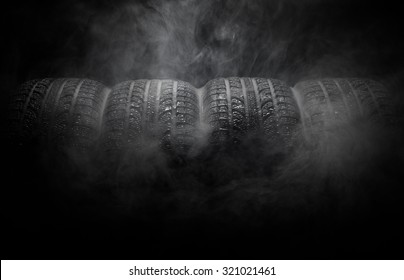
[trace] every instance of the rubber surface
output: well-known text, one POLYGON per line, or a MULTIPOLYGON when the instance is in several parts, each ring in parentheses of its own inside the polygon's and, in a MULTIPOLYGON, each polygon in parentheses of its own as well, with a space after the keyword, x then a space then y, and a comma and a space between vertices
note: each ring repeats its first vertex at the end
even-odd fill
POLYGON ((150 140, 155 140, 159 141, 161 145, 167 149, 178 149, 182 150, 193 143, 196 126, 199 119, 199 112, 198 99, 195 89, 188 83, 182 81, 168 80, 139 80, 123 82, 113 87, 106 103, 106 106, 102 130, 102 145, 105 150, 118 150, 129 145, 138 146, 141 142, 146 143, 150 140))
POLYGON ((105 86, 96 81, 85 79, 44 79, 30 81, 22 85, 16 94, 11 105, 9 118, 12 125, 12 130, 20 141, 30 141, 34 138, 38 138, 42 141, 62 145, 72 146, 82 149, 86 149, 92 146, 97 141, 100 131, 100 118, 105 94, 103 90, 105 86))
POLYGON ((321 129, 326 125, 334 123, 343 122, 357 118, 368 118, 376 122, 390 123, 393 119, 393 105, 386 88, 381 84, 375 81, 366 79, 352 79, 332 79, 310 80, 298 83, 295 87, 301 95, 303 100, 302 109, 304 113, 306 125, 315 129, 321 129))
POLYGON ((211 143, 218 144, 228 141, 235 142, 239 141, 242 136, 249 132, 262 130, 268 139, 276 139, 288 142, 291 138, 295 126, 298 122, 299 117, 297 105, 293 98, 291 90, 283 82, 274 79, 252 78, 241 78, 233 77, 212 80, 207 83, 204 101, 204 110, 206 121, 213 129, 211 137, 211 143))
POLYGON ((19 143, 26 139, 30 139, 38 132, 37 130, 43 128, 38 125, 41 113, 41 108, 45 97, 52 82, 52 79, 45 79, 41 80, 32 80, 26 82, 20 86, 9 105, 8 124, 11 139, 16 139, 19 143))

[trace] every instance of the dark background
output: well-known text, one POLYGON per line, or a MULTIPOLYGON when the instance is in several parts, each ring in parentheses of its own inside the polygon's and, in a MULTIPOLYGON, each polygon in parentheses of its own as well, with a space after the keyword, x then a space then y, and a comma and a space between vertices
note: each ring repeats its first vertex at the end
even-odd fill
POLYGON ((47 77, 85 77, 95 79, 110 85, 126 79, 153 78, 175 78, 184 80, 201 87, 207 80, 221 76, 261 76, 279 78, 293 84, 304 77, 334 76, 387 77, 403 71, 403 40, 401 34, 403 20, 399 3, 394 1, 305 0, 301 1, 207 1, 203 4, 193 1, 54 1, 41 3, 22 1, 11 2, 4 7, 3 26, 3 86, 12 87, 29 79, 47 77))
MULTIPOLYGON (((359 207, 362 192, 348 195, 353 201, 351 206, 339 208, 340 192, 333 189, 311 195, 292 184, 287 193, 294 202, 283 210, 277 189, 263 200, 276 205, 268 217, 264 208, 255 209, 254 204, 261 195, 261 185, 272 184, 274 166, 278 166, 279 159, 248 147, 240 154, 184 164, 168 164, 153 153, 144 159, 153 166, 126 178, 125 184, 137 179, 156 191, 156 199, 147 201, 146 206, 127 210, 120 200, 108 199, 109 194, 115 197, 123 194, 110 193, 106 182, 89 179, 94 171, 81 170, 74 164, 45 160, 42 152, 22 149, 6 155, 2 201, 5 238, 2 258, 198 258, 344 258, 374 258, 378 259, 401 258, 402 240, 397 231, 402 209, 399 205, 402 159, 392 150, 376 154, 376 162, 344 183, 344 188, 369 185, 371 206, 359 207), (239 207, 238 198, 247 196, 238 189, 254 185, 255 195, 239 207), (173 195, 162 191, 166 184, 175 189, 175 199, 161 203, 161 198, 173 195), (203 188, 223 187, 213 198, 205 199, 203 188), (193 200, 206 202, 197 211, 190 205, 193 200), (189 185, 193 191, 181 192, 189 185), (74 191, 59 191, 74 186, 74 191)), ((155 78, 182 79, 199 87, 215 77, 242 76, 259 76, 282 79, 292 86, 301 79, 327 77, 367 77, 384 81, 400 101, 404 59, 403 16, 400 4, 393 1, 304 0, 260 1, 157 1, 14 1, 2 6, 1 96, 2 112, 6 112, 8 98, 19 84, 30 79, 49 77, 75 77, 95 79, 109 86, 128 79, 155 78)), ((304 180, 304 186, 342 186, 334 181, 339 175, 327 176, 316 182, 309 175, 290 173, 304 180)), ((367 160, 362 158, 350 167, 367 160)))

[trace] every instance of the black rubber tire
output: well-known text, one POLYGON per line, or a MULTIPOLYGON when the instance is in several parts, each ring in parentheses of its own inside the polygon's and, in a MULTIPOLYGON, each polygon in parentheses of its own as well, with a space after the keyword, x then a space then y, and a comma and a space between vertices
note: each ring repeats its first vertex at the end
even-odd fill
POLYGON ((72 146, 82 149, 87 149, 95 144, 100 133, 101 117, 104 105, 105 87, 104 85, 96 81, 85 79, 44 79, 30 81, 24 84, 19 90, 15 96, 11 105, 10 119, 13 130, 12 135, 21 141, 30 141, 34 138, 38 138, 42 141, 61 146, 72 146))
POLYGON ((49 90, 49 87, 53 80, 51 79, 38 80, 31 80, 26 82, 20 86, 11 100, 9 106, 8 120, 9 130, 9 135, 11 141, 17 141, 18 143, 25 142, 32 140, 38 132, 38 129, 43 129, 39 124, 42 104, 45 97, 49 90))
POLYGON ((163 147, 169 150, 174 149, 178 151, 185 151, 194 142, 195 136, 195 130, 199 121, 199 106, 198 97, 195 88, 188 83, 182 81, 170 80, 138 80, 134 81, 125 81, 113 87, 107 101, 103 123, 102 134, 101 138, 103 149, 108 151, 115 150, 121 150, 129 145, 135 147, 142 143, 146 143, 152 139, 159 141, 163 147))
POLYGON ((213 129, 210 142, 214 144, 220 144, 226 142, 238 142, 246 133, 263 131, 266 138, 270 140, 276 140, 288 143, 291 141, 294 129, 297 124, 299 119, 298 106, 294 99, 290 88, 280 81, 275 79, 253 78, 244 78, 232 77, 226 78, 216 79, 209 81, 205 87, 206 91, 204 98, 204 106, 205 120, 213 129))
POLYGON ((57 145, 67 145, 86 149, 101 144, 102 150, 121 150, 128 146, 137 146, 147 143, 152 139, 160 143, 165 149, 185 152, 198 141, 197 137, 206 136, 201 131, 209 132, 209 142, 214 145, 221 145, 240 141, 247 133, 258 133, 270 141, 288 144, 293 138, 300 118, 305 128, 310 127, 312 131, 323 128, 328 123, 344 121, 357 117, 364 117, 376 122, 391 123, 395 121, 392 100, 384 86, 378 82, 362 79, 328 79, 303 81, 297 84, 293 90, 279 80, 260 78, 244 78, 232 77, 211 80, 202 89, 197 89, 188 83, 174 80, 140 80, 123 82, 110 89, 98 82, 86 79, 46 79, 29 81, 21 86, 11 103, 11 110, 9 120, 11 135, 19 141, 30 141, 35 137, 57 145))
POLYGON ((316 130, 321 130, 326 126, 335 123, 337 124, 358 118, 367 118, 373 121, 388 124, 394 121, 394 111, 392 102, 387 90, 383 85, 375 81, 367 79, 333 79, 329 79, 313 80, 309 80, 298 83, 294 88, 299 92, 302 99, 303 122, 306 127, 316 130))

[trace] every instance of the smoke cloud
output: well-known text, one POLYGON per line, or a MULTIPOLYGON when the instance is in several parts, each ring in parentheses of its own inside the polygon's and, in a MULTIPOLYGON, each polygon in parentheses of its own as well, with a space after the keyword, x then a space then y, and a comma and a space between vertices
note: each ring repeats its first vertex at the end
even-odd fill
POLYGON ((381 6, 374 3, 357 1, 311 0, 297 1, 293 0, 279 1, 271 0, 245 1, 211 0, 207 1, 179 0, 162 1, 158 0, 142 1, 63 1, 41 6, 28 4, 10 8, 10 21, 15 24, 6 41, 10 54, 5 59, 8 63, 4 81, 11 87, 28 79, 47 77, 75 77, 92 78, 110 85, 129 79, 142 79, 165 78, 185 80, 198 87, 203 86, 207 81, 216 77, 243 76, 256 76, 276 78, 286 81, 292 85, 302 79, 330 76, 357 76, 375 78, 385 78, 402 70, 403 57, 400 51, 404 47, 399 35, 399 14, 391 2, 381 6))

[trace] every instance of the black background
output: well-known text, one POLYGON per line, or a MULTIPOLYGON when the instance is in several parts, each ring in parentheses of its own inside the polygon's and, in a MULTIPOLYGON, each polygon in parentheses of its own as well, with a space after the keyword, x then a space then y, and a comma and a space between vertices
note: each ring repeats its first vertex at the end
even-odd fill
MULTIPOLYGON (((124 29, 126 23, 134 24, 141 22, 139 14, 121 12, 128 3, 143 8, 142 13, 158 14, 165 12, 158 9, 160 4, 154 5, 147 1, 65 1, 40 2, 18 1, 8 3, 3 10, 3 42, 2 85, 11 88, 24 81, 35 78, 68 76, 93 78, 110 85, 126 79, 153 78, 176 78, 185 80, 201 87, 207 80, 220 76, 269 76, 286 80, 292 84, 308 76, 335 76, 386 77, 403 71, 403 40, 401 34, 403 22, 399 3, 394 1, 352 1, 344 0, 264 1, 208 1, 207 9, 196 6, 193 34, 183 38, 192 41, 196 54, 205 48, 233 59, 230 63, 212 61, 215 55, 207 56, 189 63, 193 59, 180 58, 178 67, 174 66, 159 77, 153 77, 150 64, 166 68, 171 67, 153 58, 155 45, 143 34, 151 31, 146 27, 124 29), (142 40, 139 50, 144 58, 133 57, 140 66, 127 67, 116 74, 106 67, 117 61, 120 53, 114 54, 124 42, 142 40), (221 37, 216 32, 222 26, 236 26, 229 32, 234 32, 235 38, 221 37), (97 37, 93 27, 105 28, 106 38, 97 37), (283 49, 279 56, 268 59, 279 46, 283 49), (112 19, 105 25, 100 24, 116 14, 119 19, 112 19), (224 69, 214 67, 220 63, 224 63, 224 69), (118 37, 119 32, 129 32, 118 37)), ((174 3, 188 1, 165 1, 174 11, 180 7, 174 3)), ((165 23, 158 22, 157 29, 166 27, 171 18, 166 18, 165 23)), ((173 38, 173 42, 178 46, 187 44, 173 38)), ((151 22, 161 20, 157 17, 149 17, 151 22)), ((186 6, 191 11, 192 6, 186 6)))
MULTIPOLYGON (((175 62, 156 60, 156 49, 159 43, 148 38, 148 29, 125 28, 126 24, 141 24, 129 13, 121 12, 128 1, 16 1, 2 4, 2 47, 1 102, 5 113, 9 96, 19 84, 29 79, 49 77, 74 77, 95 79, 110 86, 127 79, 153 78, 181 79, 202 87, 208 80, 222 76, 261 76, 281 79, 292 85, 305 78, 334 77, 369 77, 393 82, 396 95, 402 95, 397 86, 403 74, 404 48, 402 7, 394 1, 307 0, 303 1, 267 1, 243 2, 238 5, 231 1, 211 1, 208 9, 196 14, 192 36, 174 32, 179 38, 170 39, 168 44, 169 54, 176 54, 175 62), (126 58, 135 60, 131 67, 122 67, 121 51, 132 42, 137 42, 141 54, 126 58), (221 26, 230 26, 229 32, 222 36, 215 31, 221 26), (93 27, 104 29, 106 35, 98 36, 93 27), (190 49, 179 47, 187 40, 191 40, 190 49), (272 55, 275 49, 280 55, 272 55), (110 19, 111 14, 120 16, 110 19)), ((2 216, 5 221, 2 258, 71 258, 75 259, 90 258, 98 259, 147 258, 309 258, 378 259, 401 258, 402 240, 398 232, 400 206, 389 208, 378 217, 375 213, 387 206, 387 201, 350 221, 349 214, 330 218, 319 209, 314 219, 299 220, 299 214, 289 214, 297 218, 290 224, 285 217, 261 227, 248 222, 210 221, 210 216, 199 215, 192 218, 171 220, 162 214, 157 201, 152 202, 146 213, 139 219, 132 219, 131 214, 122 214, 110 205, 103 207, 103 200, 82 198, 73 192, 55 194, 52 177, 60 177, 69 187, 69 176, 82 176, 80 172, 62 174, 62 170, 71 168, 58 161, 36 166, 38 151, 22 149, 8 154, 2 188, 2 216), (57 170, 50 177, 46 168, 57 170)), ((159 28, 161 11, 147 1, 137 1, 135 6, 149 12, 159 28)), ((389 157, 392 168, 389 172, 399 173, 402 168, 401 161, 389 157)), ((205 163, 193 163, 186 172, 200 172, 205 163)), ((219 179, 214 177, 204 181, 206 185, 220 185, 219 179)), ((401 179, 393 176, 390 183, 396 189, 401 179)), ((402 193, 394 191, 386 199, 402 193)), ((156 179, 158 189, 164 184, 156 179)), ((386 188, 378 182, 376 188, 386 188)), ((381 195, 378 190, 372 195, 381 195)))

